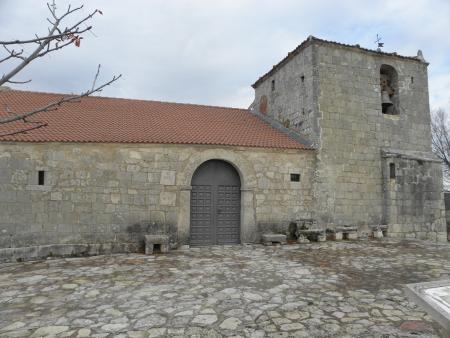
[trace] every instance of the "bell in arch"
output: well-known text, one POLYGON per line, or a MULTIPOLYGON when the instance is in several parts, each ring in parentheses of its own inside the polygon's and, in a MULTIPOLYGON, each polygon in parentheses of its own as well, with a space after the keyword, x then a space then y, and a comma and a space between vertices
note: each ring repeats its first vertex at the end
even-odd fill
POLYGON ((382 91, 381 94, 382 107, 383 113, 387 113, 390 109, 391 110, 394 105, 390 98, 389 93, 386 91, 382 91))

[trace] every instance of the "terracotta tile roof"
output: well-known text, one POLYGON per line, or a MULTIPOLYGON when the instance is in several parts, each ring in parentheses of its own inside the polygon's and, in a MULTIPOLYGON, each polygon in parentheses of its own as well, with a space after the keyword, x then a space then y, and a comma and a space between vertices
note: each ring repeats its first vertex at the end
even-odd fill
MULTIPOLYGON (((78 102, 65 104, 56 111, 41 113, 29 119, 48 123, 48 126, 25 133, 0 137, 0 141, 41 142, 88 142, 111 143, 200 144, 296 149, 311 149, 276 129, 244 109, 229 108, 199 105, 100 97, 87 97, 78 102)), ((0 92, 0 116, 4 116, 10 112, 20 113, 49 103, 61 98, 62 94, 9 90, 0 92)), ((0 126, 0 134, 24 127, 24 122, 16 122, 0 126)))
POLYGON ((326 44, 330 45, 339 46, 345 48, 363 51, 369 53, 379 55, 389 56, 398 58, 403 59, 407 59, 419 62, 422 62, 428 65, 428 63, 423 61, 416 56, 406 56, 400 55, 396 53, 391 53, 363 48, 359 44, 351 45, 322 39, 312 36, 310 36, 305 40, 298 46, 292 51, 288 53, 288 55, 278 63, 272 67, 272 69, 258 79, 252 86, 254 88, 258 87, 263 81, 272 75, 280 68, 293 58, 294 56, 298 54, 313 43, 322 44, 326 44))

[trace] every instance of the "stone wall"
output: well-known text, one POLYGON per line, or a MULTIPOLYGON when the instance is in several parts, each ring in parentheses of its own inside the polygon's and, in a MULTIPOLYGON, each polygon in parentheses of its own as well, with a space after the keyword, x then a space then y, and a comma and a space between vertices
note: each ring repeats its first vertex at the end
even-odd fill
POLYGON ((397 237, 427 239, 445 241, 446 229, 442 205, 443 196, 442 187, 442 181, 435 178, 443 176, 440 161, 428 158, 420 157, 415 153, 398 152, 383 152, 383 174, 384 208, 383 223, 389 224, 389 232, 397 237))
POLYGON ((90 254, 99 252, 143 250, 143 235, 147 233, 169 233, 173 247, 189 243, 190 191, 190 180, 196 168, 205 161, 211 159, 221 159, 232 163, 241 175, 242 200, 241 223, 241 238, 243 242, 259 241, 258 224, 285 224, 292 220, 310 216, 312 196, 312 175, 315 155, 313 151, 299 151, 261 148, 161 145, 30 143, 0 143, 0 245, 4 256, 45 256, 49 254, 66 253, 90 254), (45 185, 38 185, 38 170, 45 170, 45 185), (300 183, 290 181, 290 173, 301 173, 300 183), (24 250, 11 248, 29 248, 24 250))
MULTIPOLYGON (((387 208, 391 202, 385 202, 389 193, 383 189, 383 167, 385 163, 382 152, 416 152, 415 159, 427 164, 423 167, 407 163, 399 163, 409 173, 402 176, 405 193, 397 194, 395 200, 405 198, 404 203, 397 211, 396 221, 390 230, 391 236, 428 238, 444 240, 443 218, 442 178, 437 163, 431 154, 430 117, 428 91, 427 64, 414 59, 366 51, 359 48, 312 40, 305 48, 289 59, 255 88, 255 104, 262 95, 269 95, 269 112, 283 116, 297 115, 297 119, 303 119, 300 113, 306 101, 313 133, 308 136, 314 140, 318 148, 317 163, 314 179, 314 216, 320 224, 331 228, 338 225, 357 225, 362 232, 368 231, 369 226, 387 222, 387 208), (396 72, 396 91, 397 115, 383 114, 381 104, 380 69, 383 64, 393 66, 396 72), (415 192, 423 202, 425 215, 418 215, 413 203, 406 192, 414 187, 416 183, 426 181, 429 187, 415 192), (308 91, 307 100, 302 102, 303 90, 296 82, 304 73, 308 91), (271 82, 275 78, 275 90, 271 93, 271 82)), ((296 121, 296 117, 290 117, 291 121, 296 121)))
POLYGON ((314 143, 318 141, 317 98, 316 84, 317 78, 316 70, 313 66, 316 55, 314 46, 307 47, 288 63, 259 85, 255 87, 255 98, 253 108, 257 110, 262 97, 267 97, 267 114, 282 123, 286 126, 302 133, 306 138, 314 143), (274 81, 274 88, 272 91, 272 81, 274 81))
MULTIPOLYGON (((381 154, 383 150, 415 151, 423 153, 418 158, 423 162, 432 157, 431 152, 430 119, 428 92, 427 65, 419 61, 365 52, 355 49, 320 43, 318 47, 320 125, 321 133, 318 161, 318 180, 315 190, 319 210, 326 211, 317 216, 325 223, 344 224, 354 224, 363 228, 367 225, 384 223, 385 205, 383 187, 383 163, 381 154), (398 87, 399 115, 391 115, 381 114, 380 67, 384 64, 394 67, 398 75, 398 87)), ((405 192, 395 199, 403 198, 402 207, 397 209, 395 226, 390 227, 389 234, 396 236, 424 237, 443 240, 443 216, 442 179, 438 163, 429 162, 423 167, 404 163, 398 163, 404 172, 408 169, 408 174, 402 175, 401 182, 404 186, 405 192), (406 191, 418 182, 427 182, 428 188, 416 192, 427 208, 422 210, 425 214, 418 212, 406 191), (423 225, 418 230, 418 223, 423 225)))

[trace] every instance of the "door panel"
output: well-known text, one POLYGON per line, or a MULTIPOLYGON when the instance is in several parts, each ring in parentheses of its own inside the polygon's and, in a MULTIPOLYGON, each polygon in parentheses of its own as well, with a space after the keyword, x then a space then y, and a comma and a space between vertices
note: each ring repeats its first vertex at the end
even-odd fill
POLYGON ((212 245, 213 237, 211 224, 214 222, 213 217, 214 213, 213 210, 213 195, 212 186, 193 186, 191 193, 191 245, 212 245))
POLYGON ((240 243, 240 186, 218 186, 217 190, 216 225, 216 238, 217 244, 236 244, 240 243))

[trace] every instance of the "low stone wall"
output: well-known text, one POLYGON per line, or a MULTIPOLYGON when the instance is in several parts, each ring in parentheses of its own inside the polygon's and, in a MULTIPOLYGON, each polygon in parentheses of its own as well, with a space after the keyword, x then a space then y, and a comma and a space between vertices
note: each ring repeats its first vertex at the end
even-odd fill
POLYGON ((383 163, 384 219, 389 226, 389 236, 416 239, 425 239, 444 242, 447 238, 445 220, 444 202, 442 190, 442 174, 440 161, 412 152, 391 151, 383 153, 383 163))
POLYGON ((45 259, 49 257, 68 257, 91 256, 104 254, 123 253, 129 253, 144 252, 141 243, 107 243, 103 244, 61 244, 37 245, 14 248, 4 248, 0 249, 0 262, 23 261, 39 259, 45 259))

